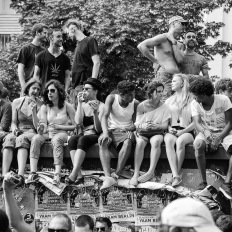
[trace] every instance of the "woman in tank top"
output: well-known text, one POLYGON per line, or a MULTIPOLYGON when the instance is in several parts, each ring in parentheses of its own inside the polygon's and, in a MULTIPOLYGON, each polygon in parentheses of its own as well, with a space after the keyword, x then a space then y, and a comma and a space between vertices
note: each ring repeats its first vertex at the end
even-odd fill
POLYGON ((77 185, 83 182, 83 178, 81 174, 81 166, 84 160, 86 154, 86 150, 92 145, 98 142, 98 137, 102 130, 101 125, 101 120, 104 110, 104 105, 100 100, 99 102, 100 96, 100 92, 102 88, 101 82, 97 79, 92 78, 88 78, 84 83, 83 92, 78 93, 78 105, 75 117, 75 121, 79 128, 79 132, 77 135, 73 136, 69 139, 69 145, 70 153, 73 165, 73 169, 69 177, 65 179, 66 184, 73 184, 77 185))
POLYGON ((41 119, 38 128, 38 132, 39 134, 34 137, 32 143, 30 155, 31 173, 28 178, 27 184, 34 181, 39 177, 36 173, 37 169, 37 165, 40 152, 40 148, 47 138, 51 139, 51 143, 53 150, 54 163, 55 167, 55 171, 53 179, 53 184, 59 185, 60 181, 61 168, 63 163, 63 148, 64 144, 68 142, 68 131, 71 131, 75 129, 75 123, 74 119, 75 111, 71 104, 65 101, 66 97, 64 88, 60 82, 56 80, 50 80, 46 85, 45 90, 43 96, 44 100, 44 104, 41 108, 41 119), (71 122, 71 125, 68 123, 71 122))
POLYGON ((38 99, 41 88, 41 86, 39 82, 32 78, 25 86, 23 92, 25 96, 15 99, 12 104, 12 120, 11 127, 12 133, 8 134, 4 139, 3 148, 3 153, 2 172, 3 176, 9 171, 10 167, 13 157, 13 152, 15 148, 18 148, 18 173, 20 176, 20 182, 18 186, 24 186, 24 174, 28 152, 32 138, 36 135, 36 130, 39 119, 38 120, 37 114, 40 109, 42 102, 38 99))

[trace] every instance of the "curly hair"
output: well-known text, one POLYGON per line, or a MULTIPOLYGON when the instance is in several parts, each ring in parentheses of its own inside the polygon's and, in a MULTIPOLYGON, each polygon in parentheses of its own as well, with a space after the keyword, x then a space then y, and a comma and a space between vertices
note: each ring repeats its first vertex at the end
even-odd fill
POLYGON ((65 102, 66 98, 66 94, 63 86, 59 81, 53 79, 49 81, 48 81, 45 87, 45 89, 43 93, 43 96, 44 104, 50 106, 48 107, 53 107, 53 103, 48 98, 48 87, 53 84, 57 90, 58 92, 58 108, 61 109, 64 107, 65 102))
POLYGON ((220 92, 221 89, 223 92, 227 90, 232 90, 232 80, 229 78, 222 78, 218 80, 215 85, 215 89, 217 94, 221 93, 220 92))
POLYGON ((36 32, 41 33, 43 31, 43 27, 44 28, 48 29, 48 26, 42 23, 37 23, 39 24, 34 24, 32 28, 32 36, 35 37, 36 33, 36 32))
POLYGON ((117 86, 117 91, 118 89, 119 94, 124 95, 131 92, 135 91, 135 86, 132 82, 126 81, 125 80, 120 82, 119 82, 117 86))
POLYGON ((70 25, 73 25, 77 27, 77 29, 82 31, 83 29, 83 22, 79 20, 75 19, 70 19, 65 23, 65 27, 68 28, 69 28, 70 25))
POLYGON ((158 90, 156 89, 161 86, 164 90, 164 85, 160 82, 152 82, 148 84, 144 87, 144 89, 146 92, 148 98, 151 99, 152 97, 153 92, 158 90))
POLYGON ((190 92, 194 94, 201 95, 211 96, 214 92, 214 87, 211 81, 207 79, 203 78, 201 79, 197 78, 197 79, 193 81, 190 85, 190 92))

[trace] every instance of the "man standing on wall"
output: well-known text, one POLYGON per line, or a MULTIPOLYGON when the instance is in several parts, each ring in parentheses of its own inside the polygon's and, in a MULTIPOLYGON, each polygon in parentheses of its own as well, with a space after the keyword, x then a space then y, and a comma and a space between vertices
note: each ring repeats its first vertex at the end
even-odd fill
POLYGON ((169 21, 169 29, 168 33, 160 34, 152 38, 145 40, 138 45, 138 48, 141 52, 146 57, 153 62, 153 66, 155 74, 155 81, 161 82, 165 86, 164 93, 165 99, 171 95, 171 87, 172 75, 180 72, 178 65, 182 63, 183 59, 183 51, 181 51, 183 45, 177 41, 177 40, 182 33, 185 26, 187 22, 180 16, 173 16, 169 21), (154 49, 154 56, 150 51, 151 48, 154 49))
POLYGON ((46 25, 42 24, 38 23, 40 24, 35 24, 32 29, 32 34, 33 38, 32 42, 23 46, 20 51, 17 59, 18 67, 18 74, 21 87, 22 90, 25 85, 25 83, 29 81, 29 79, 33 77, 35 60, 37 54, 44 50, 44 48, 40 45, 45 42, 46 42, 47 38, 47 32, 48 28, 46 25))
POLYGON ((77 46, 75 51, 73 64, 72 69, 72 85, 74 88, 79 85, 82 85, 84 81, 86 81, 88 77, 97 78, 99 73, 100 61, 98 45, 96 39, 91 36, 85 36, 82 30, 82 26, 81 22, 76 20, 71 19, 67 21, 66 26, 67 27, 69 36, 74 40, 77 40, 77 46))

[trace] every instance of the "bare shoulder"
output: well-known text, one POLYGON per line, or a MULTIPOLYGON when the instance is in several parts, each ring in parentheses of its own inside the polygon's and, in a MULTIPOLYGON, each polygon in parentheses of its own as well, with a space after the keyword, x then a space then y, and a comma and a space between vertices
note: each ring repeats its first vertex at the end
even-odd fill
POLYGON ((65 103, 68 111, 69 110, 74 110, 74 108, 70 103, 66 102, 65 103))
POLYGON ((25 97, 19 97, 21 98, 17 98, 13 100, 12 104, 12 108, 16 108, 17 109, 21 104, 25 97))
POLYGON ((108 95, 108 97, 106 99, 105 105, 108 105, 113 104, 113 103, 115 99, 115 94, 112 94, 108 95))

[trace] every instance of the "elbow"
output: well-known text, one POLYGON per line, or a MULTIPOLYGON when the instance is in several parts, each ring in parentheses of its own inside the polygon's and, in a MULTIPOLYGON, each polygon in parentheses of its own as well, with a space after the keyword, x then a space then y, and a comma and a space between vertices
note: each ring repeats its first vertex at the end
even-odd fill
POLYGON ((141 51, 142 49, 142 45, 140 44, 142 43, 138 44, 137 48, 141 51))

